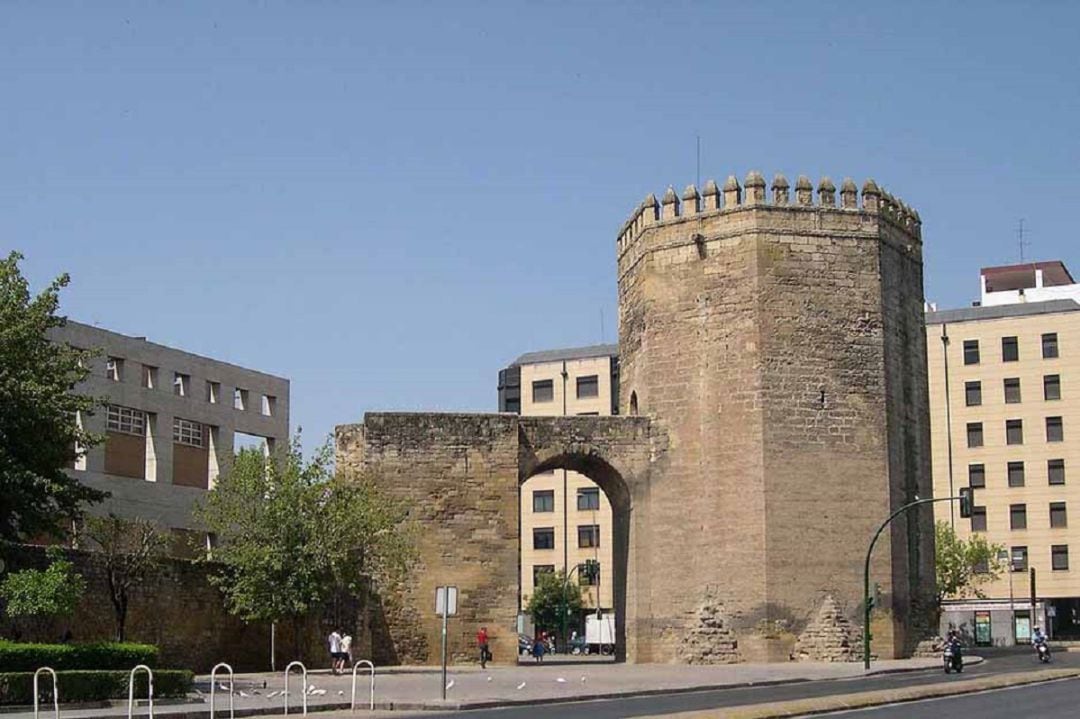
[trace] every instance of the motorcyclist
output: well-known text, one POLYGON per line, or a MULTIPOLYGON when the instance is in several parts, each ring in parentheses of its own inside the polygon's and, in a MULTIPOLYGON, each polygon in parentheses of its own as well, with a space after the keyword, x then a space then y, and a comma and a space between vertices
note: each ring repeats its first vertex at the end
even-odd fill
POLYGON ((1037 647, 1041 645, 1045 645, 1047 641, 1047 637, 1043 633, 1040 627, 1035 627, 1033 633, 1032 642, 1033 646, 1037 647))

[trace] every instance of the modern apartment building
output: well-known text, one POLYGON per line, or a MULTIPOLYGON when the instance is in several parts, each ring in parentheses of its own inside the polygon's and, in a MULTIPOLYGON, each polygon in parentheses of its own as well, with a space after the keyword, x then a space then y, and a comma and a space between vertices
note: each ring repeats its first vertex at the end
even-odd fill
POLYGON ((80 392, 107 399, 107 406, 90 415, 75 418, 83 428, 105 439, 78 458, 70 471, 84 484, 110 493, 110 498, 90 508, 90 513, 149 519, 172 532, 179 546, 200 530, 192 515, 193 505, 206 494, 239 445, 262 445, 267 453, 289 438, 289 381, 281 378, 102 329, 71 321, 51 333, 51 340, 98 352, 80 392))
MULTIPOLYGON (((572 580, 582 584, 584 605, 587 610, 609 610, 613 607, 611 572, 612 562, 612 510, 607 498, 597 485, 582 474, 566 470, 554 470, 530 477, 522 486, 520 496, 521 536, 521 611, 526 607, 538 577, 543 573, 567 569, 572 580), (586 562, 599 562, 599 575, 592 578, 586 568, 586 562)), ((541 416, 564 415, 609 415, 617 413, 618 383, 618 345, 599 345, 590 347, 534 352, 523 355, 499 373, 499 411, 541 416)))
POLYGON ((942 623, 960 628, 977 645, 1004 645, 1028 641, 1032 625, 1047 627, 1055 637, 1080 637, 1080 386, 1080 289, 1060 261, 982 269, 981 301, 971 308, 928 312, 926 317, 935 497, 956 496, 961 487, 976 487, 972 518, 961 518, 956 503, 935 503, 935 518, 951 523, 961 538, 980 531, 992 543, 1003 546, 1005 570, 998 580, 980 586, 986 598, 947 601, 942 623))

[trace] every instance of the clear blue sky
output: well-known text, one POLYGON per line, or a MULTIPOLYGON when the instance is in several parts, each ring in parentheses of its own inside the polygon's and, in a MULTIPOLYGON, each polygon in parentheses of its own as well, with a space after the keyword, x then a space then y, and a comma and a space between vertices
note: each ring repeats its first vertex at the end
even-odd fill
POLYGON ((924 222, 927 296, 945 306, 966 305, 976 295, 978 267, 1017 259, 1016 222, 1026 219, 1030 257, 1063 259, 1080 272, 1075 223, 1080 163, 1080 5, 1075 3, 433 2, 4 3, 0 26, 0 250, 19 249, 35 288, 63 270, 74 277, 63 304, 70 317, 292 378, 293 426, 303 425, 307 446, 370 409, 493 410, 497 370, 526 350, 591 343, 616 337, 614 236, 626 215, 648 193, 695 180, 695 137, 701 134, 703 179, 747 172, 872 177, 919 210, 924 222))

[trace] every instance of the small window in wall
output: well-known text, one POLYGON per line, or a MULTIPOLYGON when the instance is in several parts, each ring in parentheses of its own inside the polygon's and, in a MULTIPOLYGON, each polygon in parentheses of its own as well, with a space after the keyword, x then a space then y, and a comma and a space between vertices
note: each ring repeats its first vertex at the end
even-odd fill
POLYGON ((577 509, 580 511, 592 511, 599 510, 600 506, 599 487, 588 487, 586 488, 581 488, 577 490, 577 509))
POLYGON ((1064 459, 1051 459, 1047 461, 1048 481, 1050 485, 1065 485, 1065 463, 1064 459))
POLYGON ((233 405, 235 410, 246 411, 248 404, 248 398, 249 394, 247 390, 239 387, 234 389, 234 400, 233 405))
POLYGON ((1061 417, 1046 417, 1046 438, 1047 442, 1063 442, 1063 422, 1061 417))
POLYGON ((533 491, 533 513, 547 513, 554 512, 554 490, 533 491))
POLYGON ((190 396, 190 375, 179 373, 174 373, 173 388, 174 386, 174 394, 178 396, 185 397, 190 396))
POLYGON ((1051 401, 1061 399, 1061 392, 1060 375, 1044 375, 1044 400, 1051 401))
POLYGON ((963 342, 964 364, 967 365, 972 365, 979 364, 980 360, 979 340, 966 340, 963 342))
POLYGON ((1002 362, 1014 362, 1019 360, 1018 339, 1014 336, 1010 337, 1002 337, 1002 362))
POLYGON ((1027 546, 1013 546, 1010 552, 1012 569, 1015 572, 1026 572, 1028 568, 1028 550, 1027 546))
POLYGON ((1006 378, 1004 381, 1004 400, 1006 404, 1016 404, 1021 402, 1021 387, 1019 378, 1006 378))
POLYGON ((983 426, 981 422, 976 423, 968 423, 966 427, 967 441, 967 446, 970 448, 982 447, 984 442, 983 431, 983 426))
POLYGON ((158 368, 153 366, 143 365, 142 368, 142 387, 149 389, 155 389, 158 385, 158 368))
POLYGON ((1025 466, 1023 461, 1008 462, 1007 467, 1008 487, 1023 487, 1025 483, 1025 466))
POLYGON ((1049 504, 1050 518, 1050 528, 1063 528, 1067 527, 1067 511, 1065 502, 1053 502, 1049 504))
POLYGON ((145 436, 146 430, 146 416, 143 411, 136 409, 114 405, 109 405, 107 409, 107 421, 106 426, 108 431, 141 436, 145 436))
POLYGON ((969 467, 969 487, 978 488, 985 487, 985 466, 982 464, 971 464, 969 467))
POLYGON ((122 382, 124 360, 122 358, 114 357, 108 357, 106 363, 106 378, 115 382, 122 382))
POLYGON ((1026 504, 1012 504, 1010 507, 1010 530, 1022 530, 1027 528, 1026 519, 1026 504))
POLYGON ((208 381, 206 384, 206 399, 209 404, 217 404, 220 402, 221 390, 221 386, 219 382, 208 381))
POLYGON ((971 531, 981 531, 985 532, 987 528, 987 521, 986 506, 972 506, 971 523, 971 531))
POLYGON ((578 525, 578 548, 591 548, 600 546, 600 534, 598 525, 578 525))
POLYGON ((966 406, 978 406, 982 404, 981 383, 980 381, 970 381, 965 383, 965 400, 966 406))
POLYGON ((507 398, 505 401, 505 408, 503 411, 510 413, 520 413, 520 398, 507 398))
POLYGON ((262 395, 261 408, 261 414, 270 417, 274 416, 276 409, 276 397, 269 395, 262 395))
POLYGON ((173 441, 176 443, 201 448, 205 446, 203 424, 189 420, 180 418, 174 418, 173 423, 173 441))
POLYGON ((599 396, 598 375, 590 375, 576 378, 576 397, 580 399, 583 398, 594 398, 599 396))
POLYGON ((535 403, 541 403, 552 402, 554 398, 553 388, 554 388, 553 380, 537 380, 532 383, 532 401, 535 403))
POLYGON ((1064 571, 1069 569, 1068 552, 1068 545, 1051 545, 1052 570, 1057 571, 1064 571))
POLYGON ((533 533, 533 548, 538 550, 555 549, 555 534, 553 526, 546 528, 534 528, 533 533))
POLYGON ((1023 444, 1023 429, 1022 420, 1017 419, 1006 420, 1006 443, 1009 445, 1018 445, 1023 444))
POLYGON ((631 416, 635 416, 639 414, 638 399, 635 391, 631 393, 630 400, 629 412, 631 416))
POLYGON ((541 576, 544 574, 550 574, 554 573, 555 569, 554 565, 533 565, 533 581, 534 587, 539 585, 541 576))
POLYGON ((1042 344, 1042 355, 1044 359, 1050 359, 1059 357, 1058 338, 1057 333, 1046 333, 1041 336, 1042 344))

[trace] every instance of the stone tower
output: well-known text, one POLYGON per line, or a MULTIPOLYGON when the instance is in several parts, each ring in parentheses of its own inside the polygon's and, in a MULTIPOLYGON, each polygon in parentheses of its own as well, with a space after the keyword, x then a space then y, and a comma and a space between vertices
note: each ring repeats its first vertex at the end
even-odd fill
MULTIPOLYGON (((832 598, 857 628, 860 620, 863 557, 871 535, 889 512, 917 496, 930 497, 928 394, 923 319, 921 224, 918 214, 868 180, 860 192, 849 178, 839 188, 824 177, 815 189, 805 176, 797 178, 792 199, 788 180, 778 174, 769 187, 760 172, 750 172, 742 185, 732 176, 720 187, 710 180, 700 193, 692 184, 679 195, 670 187, 659 202, 651 194, 626 221, 617 239, 622 414, 644 414, 670 437, 663 468, 633 501, 636 552, 629 568, 627 633, 638 661, 700 660, 686 655, 685 638, 695 634, 704 601, 722 604, 725 624, 736 634, 739 660, 785 660, 803 631, 832 598)), ((881 603, 873 624, 875 654, 900 657, 917 639, 934 590, 932 513, 928 510, 895 522, 876 547, 871 580, 880 585, 881 603)))

